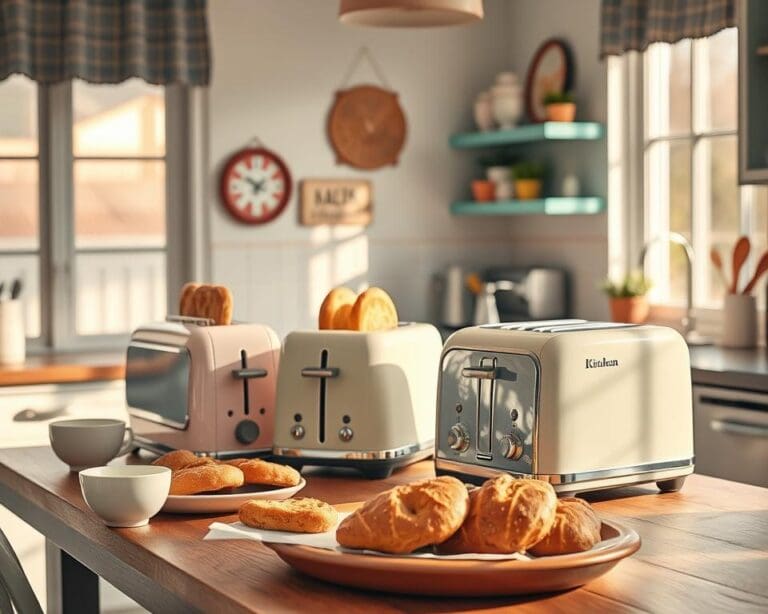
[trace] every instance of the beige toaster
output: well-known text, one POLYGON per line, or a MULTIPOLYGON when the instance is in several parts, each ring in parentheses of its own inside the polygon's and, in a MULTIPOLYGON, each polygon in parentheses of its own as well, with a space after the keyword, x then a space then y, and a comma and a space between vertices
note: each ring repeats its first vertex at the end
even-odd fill
POLYGON ((561 493, 586 491, 644 482, 656 482, 661 491, 678 490, 694 466, 691 374, 688 349, 682 337, 673 328, 566 320, 560 321, 499 324, 466 328, 448 338, 441 357, 436 442, 436 471, 478 482, 501 472, 547 480, 561 493))
POLYGON ((274 455, 278 460, 300 468, 305 465, 347 466, 358 469, 368 477, 386 477, 394 468, 428 457, 433 453, 435 409, 439 358, 442 347, 441 337, 434 327, 428 324, 406 323, 393 330, 370 332, 336 331, 302 331, 290 333, 284 341, 280 362, 275 422, 274 455))

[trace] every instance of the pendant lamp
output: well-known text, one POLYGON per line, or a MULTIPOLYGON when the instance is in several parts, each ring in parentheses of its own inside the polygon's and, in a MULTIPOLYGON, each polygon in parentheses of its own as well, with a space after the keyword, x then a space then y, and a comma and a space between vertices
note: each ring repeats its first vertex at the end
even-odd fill
POLYGON ((348 25, 397 28, 446 26, 466 24, 483 19, 483 7, 482 0, 340 0, 339 21, 348 25))

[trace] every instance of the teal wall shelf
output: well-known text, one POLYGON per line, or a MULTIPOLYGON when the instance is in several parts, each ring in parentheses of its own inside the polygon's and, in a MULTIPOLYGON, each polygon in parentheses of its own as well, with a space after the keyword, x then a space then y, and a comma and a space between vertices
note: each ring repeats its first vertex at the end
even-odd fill
POLYGON ((507 130, 453 134, 449 140, 450 146, 455 149, 468 149, 494 147, 551 140, 597 140, 604 137, 604 125, 596 122, 545 122, 543 123, 525 125, 507 130))
POLYGON ((586 215, 602 213, 605 209, 605 200, 600 197, 549 197, 535 200, 516 200, 481 202, 467 201, 454 202, 451 206, 451 210, 454 215, 471 216, 499 216, 539 214, 550 215, 586 215))

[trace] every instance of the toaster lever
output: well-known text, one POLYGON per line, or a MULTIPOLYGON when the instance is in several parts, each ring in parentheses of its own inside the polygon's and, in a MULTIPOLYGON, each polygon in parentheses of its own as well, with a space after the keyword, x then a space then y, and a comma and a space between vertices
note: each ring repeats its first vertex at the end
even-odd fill
POLYGON ((322 378, 332 378, 337 377, 340 373, 340 369, 337 367, 306 367, 301 370, 301 374, 303 377, 322 378))
POLYGON ((252 368, 243 368, 239 369, 232 369, 232 376, 237 379, 250 379, 266 377, 268 373, 266 369, 252 368))
POLYGON ((482 365, 475 367, 466 367, 462 369, 462 376, 466 378, 491 380, 496 379, 496 367, 492 364, 487 365, 482 365))

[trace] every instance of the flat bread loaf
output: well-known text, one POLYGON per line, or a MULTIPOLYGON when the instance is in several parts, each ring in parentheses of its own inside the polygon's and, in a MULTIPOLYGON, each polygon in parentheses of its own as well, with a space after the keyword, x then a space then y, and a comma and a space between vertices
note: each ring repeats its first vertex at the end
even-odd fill
POLYGON ((239 512, 239 518, 242 523, 248 526, 261 529, 287 531, 306 533, 319 533, 330 530, 337 521, 338 515, 335 509, 327 503, 313 498, 296 498, 282 501, 266 500, 249 500, 241 506, 239 512))

